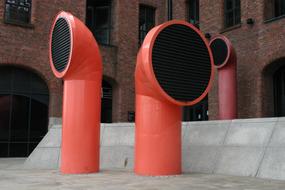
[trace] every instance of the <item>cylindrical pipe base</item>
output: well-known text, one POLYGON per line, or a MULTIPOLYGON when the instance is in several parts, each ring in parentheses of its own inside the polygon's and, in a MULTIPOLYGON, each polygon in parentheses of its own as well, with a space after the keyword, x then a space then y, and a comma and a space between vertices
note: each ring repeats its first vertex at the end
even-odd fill
POLYGON ((181 107, 165 101, 158 100, 152 97, 136 94, 136 119, 135 142, 135 173, 141 175, 159 176, 160 175, 172 175, 181 174, 181 119, 182 111, 181 107))
POLYGON ((227 63, 224 67, 218 69, 218 83, 219 111, 219 119, 223 120, 236 119, 237 117, 237 91, 236 70, 236 65, 235 61, 227 63))
POLYGON ((68 174, 99 172, 99 159, 100 137, 100 120, 101 98, 101 83, 97 81, 73 80, 65 80, 64 83, 63 112, 62 144, 61 157, 61 172, 68 174))

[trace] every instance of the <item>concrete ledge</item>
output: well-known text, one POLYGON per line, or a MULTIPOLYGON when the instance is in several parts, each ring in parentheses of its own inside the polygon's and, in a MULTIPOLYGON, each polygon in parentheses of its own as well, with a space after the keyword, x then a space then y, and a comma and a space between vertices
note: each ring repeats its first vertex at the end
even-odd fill
POLYGON ((42 140, 37 147, 40 148, 48 148, 46 147, 55 148, 60 148, 61 146, 61 138, 62 132, 61 127, 52 127, 47 134, 42 140))
POLYGON ((256 174, 262 158, 264 150, 263 148, 243 147, 223 147, 221 152, 218 157, 216 167, 214 171, 214 173, 219 174, 225 174, 241 176, 250 176, 254 177, 256 174))
POLYGON ((49 120, 49 128, 50 128, 55 125, 62 125, 62 118, 60 117, 50 117, 49 120))
POLYGON ((240 122, 237 121, 232 123, 229 130, 225 141, 225 145, 238 146, 266 146, 268 143, 272 134, 273 129, 276 124, 276 122, 264 122, 266 123, 258 122, 257 123, 253 122, 245 123, 244 121, 240 122))
POLYGON ((207 145, 211 146, 216 145, 222 145, 231 122, 229 121, 223 121, 221 122, 209 122, 207 125, 206 122, 200 122, 202 123, 197 122, 189 123, 189 124, 184 130, 183 142, 183 146, 196 145, 207 145))
POLYGON ((267 118, 257 118, 241 119, 236 119, 232 120, 233 123, 237 122, 238 123, 263 123, 272 122, 276 122, 280 119, 277 117, 269 117, 267 118))
POLYGON ((27 159, 24 164, 24 168, 33 169, 57 169, 59 166, 60 148, 36 148, 27 159))
MULTIPOLYGON (((251 176, 263 178, 280 179, 285 180, 285 118, 262 118, 260 119, 247 119, 220 121, 186 122, 182 122, 182 156, 183 172, 208 173, 224 174, 242 176, 251 176)), ((113 124, 101 124, 101 148, 100 163, 101 169, 110 169, 114 168, 132 170, 134 163, 134 123, 117 123, 113 124)), ((27 167, 46 169, 51 168, 58 168, 60 157, 61 131, 61 125, 55 124, 27 160, 25 166, 27 167)))
POLYGON ((133 146, 134 144, 134 125, 130 126, 126 126, 122 127, 117 125, 106 125, 102 127, 103 129, 101 133, 102 134, 101 139, 101 146, 123 146, 121 145, 129 146, 133 146))
POLYGON ((133 146, 101 146, 100 153, 100 169, 108 169, 112 168, 121 169, 125 169, 132 170, 132 169, 134 166, 134 150, 133 146))
POLYGON ((187 146, 182 149, 182 168, 184 173, 213 173, 215 169, 218 157, 221 152, 222 148, 219 146, 187 146))
POLYGON ((269 148, 267 149, 263 160, 258 173, 257 177, 266 178, 271 178, 284 180, 285 178, 285 147, 279 148, 273 147, 275 148, 269 148))

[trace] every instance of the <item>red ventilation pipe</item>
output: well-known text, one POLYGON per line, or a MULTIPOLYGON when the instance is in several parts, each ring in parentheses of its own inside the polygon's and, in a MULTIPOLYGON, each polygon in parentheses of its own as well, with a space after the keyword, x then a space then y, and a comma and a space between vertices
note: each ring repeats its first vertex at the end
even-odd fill
POLYGON ((63 126, 62 139, 61 162, 61 173, 87 173, 99 171, 100 122, 101 98, 102 64, 102 62, 98 46, 92 34, 84 24, 80 20, 69 13, 65 12, 60 12, 56 17, 53 24, 50 35, 50 65, 55 76, 64 80, 63 107, 63 126))
POLYGON ((237 119, 237 90, 236 67, 236 54, 232 45, 229 39, 222 35, 218 35, 210 41, 210 45, 213 55, 214 59, 214 63, 218 71, 218 90, 219 112, 219 119, 223 120, 232 119, 237 119))
POLYGON ((153 28, 147 35, 141 47, 137 57, 137 62, 135 74, 136 98, 136 119, 135 142, 135 173, 142 175, 172 175, 181 173, 181 127, 182 111, 181 106, 194 105, 203 99, 209 91, 211 82, 213 78, 213 60, 210 48, 202 33, 192 25, 183 21, 172 20, 153 28))

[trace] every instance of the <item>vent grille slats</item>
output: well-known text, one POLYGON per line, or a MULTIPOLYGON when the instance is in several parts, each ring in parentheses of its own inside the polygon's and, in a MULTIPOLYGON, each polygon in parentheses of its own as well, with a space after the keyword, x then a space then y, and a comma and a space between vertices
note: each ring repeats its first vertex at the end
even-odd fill
POLYGON ((224 41, 224 40, 218 38, 218 39, 213 40, 210 46, 211 48, 214 60, 214 64, 217 66, 219 66, 223 64, 226 60, 228 54, 228 50, 227 45, 224 41))
POLYGON ((210 80, 211 74, 211 64, 209 52, 205 43, 199 35, 199 34, 189 27, 181 24, 175 24, 167 27, 159 33, 154 43, 152 55, 152 63, 154 72, 158 82, 164 91, 170 96, 176 100, 185 102, 188 101, 193 101, 202 95, 206 89, 210 80))
POLYGON ((56 70, 61 73, 66 67, 69 61, 70 54, 71 48, 71 34, 68 22, 63 18, 59 18, 56 22, 52 32, 52 40, 51 45, 52 57, 52 61, 56 70))
MULTIPOLYGON (((195 50, 193 50, 191 55, 188 54, 188 51, 182 52, 176 52, 176 54, 181 56, 184 57, 180 59, 184 59, 185 56, 186 58, 192 56, 194 56, 194 54, 198 54, 196 55, 199 56, 204 55, 206 57, 201 57, 201 60, 206 60, 204 61, 208 60, 206 56, 207 56, 207 54, 199 53, 200 52, 195 52, 195 50)), ((173 53, 173 49, 167 49, 163 50, 161 52, 157 52, 158 56, 160 54, 171 53, 171 54, 173 53)), ((173 58, 178 59, 180 58, 176 56, 177 57, 173 57, 173 58)), ((171 56, 168 57, 172 58, 171 56)), ((185 48, 187 48, 186 46, 185 48)))

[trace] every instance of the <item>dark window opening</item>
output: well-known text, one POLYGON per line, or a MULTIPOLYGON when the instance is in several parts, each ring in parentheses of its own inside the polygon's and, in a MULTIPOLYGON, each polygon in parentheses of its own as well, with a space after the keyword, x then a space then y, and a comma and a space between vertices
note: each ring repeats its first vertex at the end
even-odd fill
POLYGON ((111 14, 112 4, 111 0, 87 0, 86 19, 86 23, 87 27, 91 30, 96 39, 99 44, 110 45, 111 25, 111 14))
POLYGON ((208 120, 208 97, 206 96, 201 102, 193 106, 187 106, 183 107, 183 116, 182 120, 185 121, 203 121, 208 120))
POLYGON ((102 94, 101 99, 102 103, 101 112, 101 122, 104 123, 112 123, 112 87, 107 81, 103 80, 102 83, 102 94))
POLYGON ((240 0, 225 0, 224 7, 224 12, 225 24, 225 28, 226 28, 240 24, 241 20, 241 13, 240 4, 240 0))
POLYGON ((278 17, 285 14, 285 0, 275 0, 274 3, 274 16, 277 17, 278 17))
POLYGON ((11 67, 1 67, 0 70, 0 157, 26 157, 31 153, 47 132, 48 128, 48 112, 49 96, 48 89, 44 81, 34 74, 25 70, 11 67))
POLYGON ((280 117, 285 116, 285 67, 281 67, 277 72, 276 71, 273 77, 274 85, 274 101, 275 107, 274 105, 275 111, 275 115, 276 117, 280 117))
POLYGON ((22 25, 26 25, 31 23, 31 0, 6 0, 5 5, 5 19, 4 19, 6 23, 9 23, 22 25))
POLYGON ((278 17, 285 15, 285 0, 265 0, 265 4, 264 9, 265 18, 266 20, 278 17))
POLYGON ((189 22, 194 25, 198 28, 199 28, 199 0, 189 0, 188 3, 188 22, 189 22))
POLYGON ((139 45, 142 44, 144 39, 147 34, 155 25, 155 8, 150 6, 142 5, 140 5, 139 8, 139 45))
POLYGON ((133 111, 128 111, 128 122, 135 122, 135 112, 133 111))

